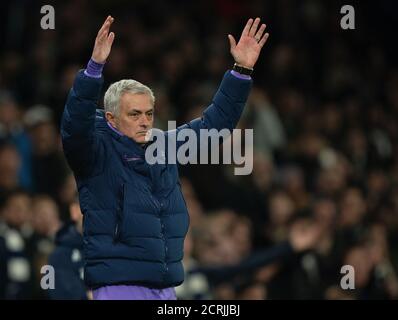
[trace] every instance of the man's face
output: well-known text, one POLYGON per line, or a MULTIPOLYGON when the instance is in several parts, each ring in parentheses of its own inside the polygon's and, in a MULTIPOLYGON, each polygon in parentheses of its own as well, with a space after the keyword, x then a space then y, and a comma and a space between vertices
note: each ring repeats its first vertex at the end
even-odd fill
POLYGON ((145 94, 124 93, 120 101, 119 115, 114 117, 107 111, 107 118, 115 128, 125 135, 132 139, 138 143, 143 144, 147 142, 148 131, 153 128, 153 117, 154 109, 149 95, 145 94))

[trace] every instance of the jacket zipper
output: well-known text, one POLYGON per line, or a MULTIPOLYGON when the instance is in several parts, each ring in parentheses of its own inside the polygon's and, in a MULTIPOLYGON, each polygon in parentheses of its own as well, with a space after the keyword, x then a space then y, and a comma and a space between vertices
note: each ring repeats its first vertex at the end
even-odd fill
POLYGON ((125 185, 123 184, 122 183, 120 192, 119 197, 118 207, 116 215, 116 223, 114 231, 114 242, 117 242, 120 238, 121 227, 122 221, 123 212, 124 204, 124 191, 125 185))

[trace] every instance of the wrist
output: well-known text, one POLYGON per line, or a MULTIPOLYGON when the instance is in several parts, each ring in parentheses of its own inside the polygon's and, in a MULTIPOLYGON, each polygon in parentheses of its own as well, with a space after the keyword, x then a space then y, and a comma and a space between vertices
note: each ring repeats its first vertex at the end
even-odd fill
POLYGON ((242 75, 251 76, 252 74, 254 69, 251 67, 245 66, 239 63, 235 62, 233 67, 232 70, 242 75))
POLYGON ((96 78, 100 78, 102 75, 102 71, 105 64, 106 63, 100 63, 96 62, 93 58, 91 58, 88 63, 85 72, 85 74, 88 76, 96 78))
POLYGON ((100 61, 92 56, 91 56, 90 60, 97 64, 103 65, 106 63, 106 59, 105 61, 100 61))
POLYGON ((240 63, 235 61, 235 63, 236 65, 244 68, 251 69, 253 70, 253 67, 255 66, 246 64, 243 63, 240 63))

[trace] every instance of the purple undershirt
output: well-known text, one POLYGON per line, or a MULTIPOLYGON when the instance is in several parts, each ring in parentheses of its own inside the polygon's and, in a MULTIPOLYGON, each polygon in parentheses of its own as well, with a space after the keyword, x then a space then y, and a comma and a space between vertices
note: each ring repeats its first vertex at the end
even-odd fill
MULTIPOLYGON (((93 296, 94 300, 176 300, 175 288, 157 289, 153 289, 145 287, 132 285, 111 285, 109 286, 104 286, 97 289, 93 290, 93 296)), ((105 64, 98 63, 90 59, 84 72, 85 75, 94 78, 101 78, 103 69, 105 64)), ((239 79, 250 80, 251 76, 239 74, 238 72, 232 70, 231 74, 239 79)), ((114 131, 120 135, 124 135, 116 129, 107 121, 108 126, 114 131)))
POLYGON ((174 288, 158 289, 153 289, 145 287, 140 286, 128 285, 109 285, 111 286, 106 286, 93 290, 93 299, 96 300, 177 300, 175 290, 174 288))
POLYGON ((102 74, 103 66, 104 68, 105 63, 101 64, 96 62, 92 59, 90 59, 84 72, 85 75, 94 78, 101 78, 102 74))
POLYGON ((238 78, 246 80, 250 80, 251 78, 251 76, 242 74, 239 73, 234 70, 233 71, 232 69, 231 74, 238 78))

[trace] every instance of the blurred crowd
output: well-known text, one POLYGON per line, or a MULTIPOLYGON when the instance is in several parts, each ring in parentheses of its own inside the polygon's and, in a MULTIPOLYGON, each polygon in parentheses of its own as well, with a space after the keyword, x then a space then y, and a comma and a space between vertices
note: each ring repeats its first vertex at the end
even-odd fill
POLYGON ((254 128, 253 173, 247 176, 233 175, 233 165, 196 165, 180 167, 181 183, 190 215, 191 226, 185 245, 186 282, 176 290, 181 299, 398 299, 398 157, 398 71, 392 32, 395 6, 392 1, 355 2, 357 29, 345 31, 340 28, 340 1, 239 0, 163 1, 86 1, 45 2, 54 5, 56 16, 55 30, 40 30, 40 1, 2 1, 0 22, 0 299, 48 299, 48 294, 40 288, 41 268, 54 251, 57 231, 71 221, 70 205, 75 201, 77 191, 74 178, 64 159, 59 132, 59 123, 68 91, 78 70, 84 68, 90 56, 97 28, 109 13, 114 17, 115 45, 104 70, 105 86, 123 78, 133 78, 153 88, 156 98, 155 126, 167 130, 167 120, 175 120, 181 124, 198 116, 210 102, 225 71, 233 65, 226 34, 231 33, 237 38, 248 16, 260 16, 267 23, 270 36, 254 72, 254 86, 238 128, 254 128), (341 286, 341 267, 349 264, 355 269, 355 289, 344 290, 341 286))

